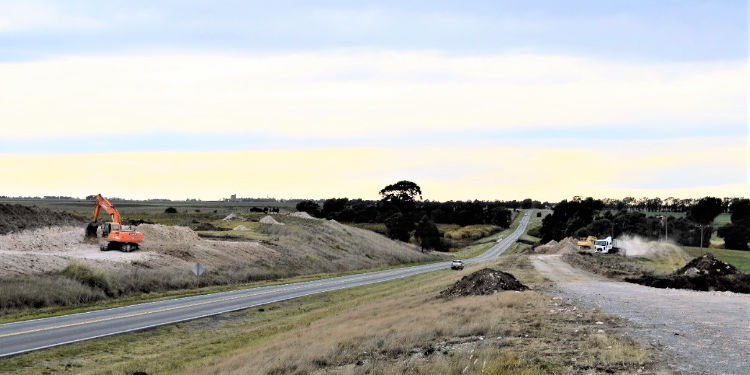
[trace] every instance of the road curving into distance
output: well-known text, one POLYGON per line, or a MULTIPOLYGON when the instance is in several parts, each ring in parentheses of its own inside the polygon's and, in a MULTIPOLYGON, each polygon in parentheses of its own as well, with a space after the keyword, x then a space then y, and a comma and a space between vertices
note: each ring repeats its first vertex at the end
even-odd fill
MULTIPOLYGON (((344 276, 304 282, 253 288, 166 300, 87 312, 32 320, 8 323, 0 325, 0 357, 4 357, 65 344, 205 317, 313 294, 377 283, 449 268, 451 262, 439 262, 430 264, 344 276)), ((501 254, 523 234, 530 219, 532 210, 528 210, 524 214, 516 230, 510 235, 479 256, 466 260, 465 263, 477 263, 495 258, 501 254)))

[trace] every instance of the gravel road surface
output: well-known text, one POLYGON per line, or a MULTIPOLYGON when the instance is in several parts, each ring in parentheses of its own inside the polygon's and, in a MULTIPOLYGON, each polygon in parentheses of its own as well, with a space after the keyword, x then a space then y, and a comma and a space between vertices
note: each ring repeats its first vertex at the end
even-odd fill
POLYGON ((560 255, 539 255, 532 258, 533 265, 548 278, 556 283, 554 290, 563 297, 573 299, 581 305, 621 317, 633 322, 637 335, 664 348, 669 356, 669 366, 676 371, 687 374, 728 374, 745 375, 750 374, 750 295, 721 292, 705 292, 652 288, 639 285, 608 280, 573 267, 563 261, 560 255))

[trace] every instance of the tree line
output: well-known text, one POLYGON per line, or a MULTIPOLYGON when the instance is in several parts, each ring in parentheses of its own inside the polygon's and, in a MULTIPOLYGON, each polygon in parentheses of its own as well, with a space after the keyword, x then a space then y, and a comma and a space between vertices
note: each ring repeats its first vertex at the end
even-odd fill
POLYGON ((439 202, 423 200, 421 188, 416 183, 409 181, 400 181, 394 184, 388 185, 379 191, 381 199, 377 201, 341 198, 326 199, 322 204, 311 200, 300 201, 296 206, 297 211, 304 211, 313 216, 345 222, 360 223, 384 223, 386 227, 386 234, 393 239, 408 241, 413 234, 423 249, 435 249, 442 250, 446 245, 440 241, 440 234, 435 223, 456 224, 463 226, 475 224, 489 224, 508 228, 512 217, 510 209, 521 208, 541 207, 543 203, 529 199, 522 201, 500 202, 476 201, 457 201, 439 202))

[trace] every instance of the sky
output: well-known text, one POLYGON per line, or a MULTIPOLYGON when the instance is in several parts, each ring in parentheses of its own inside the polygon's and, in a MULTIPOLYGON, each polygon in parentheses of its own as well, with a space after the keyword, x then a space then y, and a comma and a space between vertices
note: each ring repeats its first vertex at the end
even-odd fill
POLYGON ((405 179, 419 183, 427 200, 507 200, 528 198, 556 201, 577 195, 601 198, 750 196, 748 21, 748 1, 375 1, 0 1, 0 195, 21 196, 100 194, 127 198, 220 199, 233 194, 243 197, 314 198, 342 197, 375 199, 383 186, 405 179))

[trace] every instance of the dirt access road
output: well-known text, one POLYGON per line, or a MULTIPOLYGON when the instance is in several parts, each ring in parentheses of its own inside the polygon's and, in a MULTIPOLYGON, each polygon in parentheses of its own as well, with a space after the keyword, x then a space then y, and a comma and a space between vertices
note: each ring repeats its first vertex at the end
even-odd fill
POLYGON ((549 279, 555 282, 554 292, 571 299, 586 307, 599 309, 604 312, 624 318, 632 322, 638 336, 665 348, 670 357, 668 361, 671 368, 684 374, 750 374, 750 295, 721 292, 700 292, 696 291, 652 288, 623 282, 614 282, 573 267, 563 261, 560 254, 550 255, 539 255, 532 257, 533 265, 549 279))

